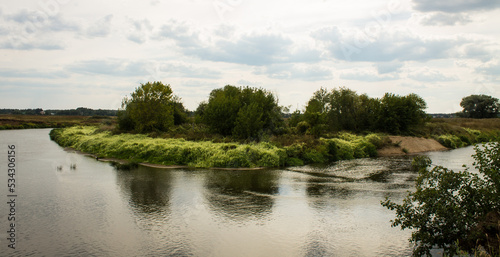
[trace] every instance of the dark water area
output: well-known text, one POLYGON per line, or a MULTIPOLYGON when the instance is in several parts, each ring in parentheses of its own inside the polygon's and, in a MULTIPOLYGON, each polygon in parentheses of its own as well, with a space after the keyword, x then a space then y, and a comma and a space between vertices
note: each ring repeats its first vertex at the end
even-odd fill
MULTIPOLYGON (((411 232, 389 226, 394 214, 379 204, 387 197, 399 202, 413 187, 416 174, 408 168, 412 158, 404 157, 365 159, 343 161, 330 165, 244 171, 235 171, 200 169, 160 169, 141 166, 129 171, 118 171, 108 164, 85 156, 66 151, 50 140, 48 135, 49 129, 0 131, 0 198, 1 202, 0 227, 0 256, 407 256, 412 253, 408 240, 411 232), (15 249, 9 248, 8 193, 7 183, 8 145, 16 145, 16 168, 15 249)), ((456 153, 466 156, 472 154, 471 147, 450 152, 429 153, 431 158, 443 165, 463 162, 465 157, 451 158, 456 153)))

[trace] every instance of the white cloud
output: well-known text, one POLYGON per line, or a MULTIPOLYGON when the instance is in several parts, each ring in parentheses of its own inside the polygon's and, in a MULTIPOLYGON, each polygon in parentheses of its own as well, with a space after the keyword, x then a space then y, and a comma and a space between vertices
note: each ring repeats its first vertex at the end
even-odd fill
POLYGON ((399 72, 404 65, 404 63, 395 61, 397 62, 386 62, 376 63, 375 66, 377 68, 378 74, 384 74, 396 72, 399 72))
POLYGON ((500 21, 499 1, 440 1, 420 0, 400 1, 397 8, 388 3, 364 0, 352 2, 324 1, 311 2, 259 1, 245 1, 225 13, 221 19, 211 2, 197 1, 172 1, 120 2, 113 0, 98 2, 92 0, 80 2, 69 1, 48 11, 37 4, 29 4, 24 1, 8 1, 3 4, 0 14, 0 79, 1 83, 0 107, 10 107, 5 90, 10 89, 9 97, 23 99, 23 105, 29 109, 31 95, 33 103, 40 103, 34 96, 41 95, 48 98, 44 103, 70 108, 90 104, 89 108, 104 108, 114 95, 118 101, 141 83, 157 79, 170 84, 190 109, 196 109, 198 103, 206 99, 212 89, 235 83, 257 86, 276 91, 282 103, 295 106, 304 106, 314 90, 324 86, 337 85, 339 79, 344 86, 375 96, 382 96, 385 92, 406 93, 414 92, 423 96, 430 106, 442 107, 433 97, 437 88, 443 91, 453 89, 453 94, 443 95, 448 103, 467 95, 480 84, 486 87, 498 87, 499 73, 500 35, 495 27, 500 21), (59 96, 73 99, 64 103, 54 99, 55 91, 59 96), (22 94, 23 90, 39 89, 37 94, 22 94), (87 93, 98 101, 80 97, 80 93, 87 93), (99 96, 103 91, 111 96, 99 96))
POLYGON ((376 72, 369 70, 354 69, 354 70, 343 72, 340 75, 340 79, 351 80, 363 81, 368 82, 374 82, 387 81, 400 79, 398 74, 383 74, 381 75, 376 72))
POLYGON ((278 63, 307 62, 315 62, 321 60, 321 51, 304 46, 299 46, 290 38, 280 33, 272 32, 254 32, 246 33, 228 38, 227 36, 234 34, 234 28, 229 26, 218 27, 213 33, 209 40, 201 41, 201 32, 191 28, 188 24, 173 20, 167 24, 163 25, 155 38, 158 39, 169 39, 175 42, 178 47, 186 54, 208 61, 244 64, 254 66, 270 65, 278 63))
POLYGON ((153 28, 153 27, 148 19, 138 20, 128 19, 129 26, 129 30, 127 33, 127 39, 136 43, 141 44, 145 42, 153 28))
POLYGON ((130 61, 123 59, 103 59, 101 60, 90 60, 77 62, 68 66, 66 70, 74 73, 88 75, 99 75, 121 77, 145 77, 149 80, 160 80, 163 78, 174 77, 197 78, 219 78, 221 74, 219 71, 208 68, 196 67, 179 63, 166 62, 146 61, 142 60, 138 61, 130 61))
POLYGON ((333 58, 341 60, 352 61, 377 62, 406 61, 427 61, 432 60, 458 57, 458 48, 471 40, 459 37, 426 37, 418 35, 412 32, 399 30, 393 31, 385 31, 369 36, 364 32, 359 30, 352 32, 343 32, 334 27, 320 30, 313 33, 312 36, 322 43, 333 58))
POLYGON ((419 11, 426 12, 436 11, 452 13, 474 11, 485 11, 500 8, 500 1, 484 0, 442 0, 438 1, 434 0, 413 0, 414 8, 419 11))
POLYGON ((4 69, 0 69, 0 77, 15 78, 47 78, 51 79, 58 78, 66 78, 70 75, 66 72, 61 70, 53 71, 42 71, 34 69, 20 70, 18 69, 6 68, 4 69))
POLYGON ((174 41, 179 47, 183 48, 200 47, 202 44, 199 38, 199 33, 195 31, 193 32, 189 26, 189 25, 184 22, 180 22, 176 20, 170 20, 168 23, 163 25, 160 29, 155 38, 158 39, 169 39, 174 41))
POLYGON ((99 19, 89 26, 86 31, 86 35, 89 37, 104 37, 108 36, 111 32, 111 24, 113 17, 112 13, 111 15, 107 15, 106 16, 99 19))
POLYGON ((0 42, 0 47, 1 49, 24 50, 32 50, 36 49, 45 50, 61 50, 65 48, 60 44, 55 42, 44 41, 34 42, 28 42, 25 38, 13 36, 9 36, 7 40, 0 42))
POLYGON ((495 61, 491 61, 487 63, 481 65, 475 68, 475 71, 480 74, 484 75, 487 81, 494 82, 499 82, 500 80, 500 61, 496 60, 495 61))
POLYGON ((332 70, 318 65, 310 65, 278 64, 273 65, 268 65, 264 67, 257 67, 254 73, 259 75, 263 74, 271 78, 278 79, 294 80, 313 81, 318 81, 331 80, 333 77, 332 70))
POLYGON ((427 14, 421 18, 421 19, 420 23, 425 26, 445 26, 464 25, 472 22, 472 20, 469 15, 460 13, 449 13, 437 12, 435 13, 427 14))
POLYGON ((432 82, 430 83, 439 82, 452 81, 456 81, 459 79, 455 76, 449 75, 445 75, 441 72, 439 70, 431 69, 427 67, 425 67, 425 68, 410 72, 408 75, 408 78, 418 81, 423 82, 432 82))

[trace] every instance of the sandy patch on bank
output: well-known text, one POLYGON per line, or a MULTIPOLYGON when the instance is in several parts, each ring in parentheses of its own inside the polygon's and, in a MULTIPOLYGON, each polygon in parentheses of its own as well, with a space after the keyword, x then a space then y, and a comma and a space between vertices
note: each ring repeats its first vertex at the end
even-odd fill
POLYGON ((389 138, 393 144, 398 144, 398 146, 395 145, 391 146, 387 146, 383 148, 378 150, 379 156, 402 155, 407 154, 412 154, 433 151, 442 151, 448 149, 435 140, 417 137, 395 136, 389 136, 389 138), (405 152, 403 149, 406 149, 406 154, 405 152))

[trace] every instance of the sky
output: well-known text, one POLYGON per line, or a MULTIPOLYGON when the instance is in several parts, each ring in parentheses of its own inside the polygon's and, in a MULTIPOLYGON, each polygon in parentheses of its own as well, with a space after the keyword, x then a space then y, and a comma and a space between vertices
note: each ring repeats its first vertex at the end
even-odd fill
POLYGON ((344 87, 372 97, 381 97, 387 92, 402 95, 413 93, 420 95, 427 103, 429 113, 451 113, 461 111, 460 102, 464 96, 483 93, 500 99, 500 1, 484 0, 355 0, 344 1, 324 0, 271 1, 251 0, 108 0, 104 1, 50 0, 15 0, 0 3, 0 108, 16 108, 71 109, 79 107, 98 109, 118 109, 121 105, 121 101, 143 83, 150 81, 160 81, 171 86, 174 92, 189 110, 195 110, 200 102, 207 100, 211 90, 227 85, 260 87, 276 94, 280 104, 294 110, 303 110, 314 92, 323 87, 329 89, 344 87))

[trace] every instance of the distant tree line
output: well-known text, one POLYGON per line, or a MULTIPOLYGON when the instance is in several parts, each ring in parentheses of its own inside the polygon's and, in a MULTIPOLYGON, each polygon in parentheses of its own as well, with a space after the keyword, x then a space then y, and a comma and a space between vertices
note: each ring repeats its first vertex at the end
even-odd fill
POLYGON ((345 88, 333 89, 330 91, 323 88, 315 92, 307 104, 306 109, 304 113, 296 112, 291 118, 290 125, 296 127, 300 133, 308 133, 319 136, 321 134, 345 130, 358 132, 367 131, 377 131, 398 134, 407 133, 410 129, 422 125, 428 117, 424 110, 426 109, 426 103, 422 98, 415 94, 411 94, 403 96, 387 93, 381 98, 371 98, 365 94, 359 95, 355 91, 345 88))
POLYGON ((211 91, 207 101, 201 102, 196 111, 194 120, 190 118, 179 98, 174 95, 170 85, 165 85, 160 82, 149 82, 140 86, 128 97, 123 100, 122 107, 118 114, 119 128, 126 131, 144 132, 167 131, 175 125, 180 125, 189 121, 207 126, 210 131, 225 136, 231 136, 235 138, 257 140, 263 136, 290 133, 318 135, 346 130, 358 132, 367 131, 378 131, 396 134, 406 133, 412 128, 422 125, 428 117, 425 112, 426 104, 422 98, 415 94, 404 96, 387 93, 381 98, 370 98, 366 94, 360 95, 350 89, 342 88, 329 91, 323 88, 315 92, 312 98, 308 102, 304 113, 298 111, 290 115, 286 123, 283 114, 285 108, 279 105, 277 97, 272 93, 261 88, 227 86, 211 91))
MULTIPOLYGON (((318 137, 342 131, 364 132, 368 131, 395 134, 410 134, 419 129, 426 121, 432 117, 424 112, 427 106, 425 101, 419 96, 415 94, 410 94, 403 96, 387 93, 381 98, 372 98, 365 94, 358 94, 354 91, 346 88, 335 88, 329 91, 324 88, 317 90, 308 102, 304 112, 298 111, 291 114, 284 114, 285 108, 280 106, 276 95, 262 88, 227 86, 212 90, 207 101, 200 103, 194 114, 185 109, 180 98, 174 95, 171 87, 160 82, 149 82, 138 87, 130 96, 123 99, 122 106, 118 113, 119 129, 126 131, 145 132, 168 131, 174 126, 188 123, 204 125, 213 133, 240 139, 258 140, 264 136, 286 134, 308 134, 318 137)), ((472 95, 463 99, 461 104, 464 108, 462 116, 477 118, 497 117, 498 113, 498 99, 490 97, 472 95)))
POLYGON ((40 108, 32 109, 0 109, 0 114, 24 115, 51 115, 86 116, 117 116, 117 110, 113 110, 99 109, 96 110, 88 108, 80 107, 75 109, 68 109, 62 110, 54 109, 44 110, 40 108))

